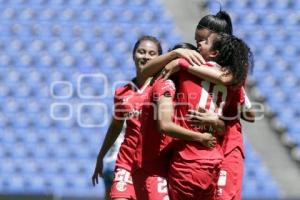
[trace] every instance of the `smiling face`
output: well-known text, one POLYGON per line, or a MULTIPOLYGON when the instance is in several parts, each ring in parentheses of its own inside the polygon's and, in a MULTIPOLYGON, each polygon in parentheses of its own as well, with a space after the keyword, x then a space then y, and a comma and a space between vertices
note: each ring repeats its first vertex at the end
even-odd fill
POLYGON ((206 61, 212 61, 217 56, 219 52, 217 50, 213 50, 214 40, 216 39, 217 35, 216 33, 212 33, 210 34, 209 34, 208 38, 198 43, 198 50, 199 52, 203 57, 206 61))
POLYGON ((159 52, 157 44, 152 41, 148 40, 142 40, 134 53, 134 60, 136 67, 137 72, 141 71, 148 61, 158 56, 159 54, 159 52))
POLYGON ((211 32, 209 29, 205 28, 200 28, 202 29, 196 29, 195 34, 195 40, 197 45, 197 49, 199 47, 200 43, 201 42, 207 39, 209 36, 211 32))

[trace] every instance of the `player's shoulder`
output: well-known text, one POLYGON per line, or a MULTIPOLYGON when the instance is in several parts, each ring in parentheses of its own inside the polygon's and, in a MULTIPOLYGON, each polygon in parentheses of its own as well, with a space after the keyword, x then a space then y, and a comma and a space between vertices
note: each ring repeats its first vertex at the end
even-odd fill
POLYGON ((171 79, 167 79, 159 78, 161 79, 157 79, 155 83, 155 85, 175 85, 173 81, 171 79))
POLYGON ((131 93, 135 91, 137 87, 134 81, 135 80, 132 80, 126 84, 115 89, 115 96, 119 96, 128 95, 126 94, 131 93))
POLYGON ((175 86, 174 82, 170 79, 164 80, 166 79, 158 79, 155 83, 154 87, 157 88, 163 89, 167 87, 171 88, 169 89, 174 89, 175 91, 175 86))
POLYGON ((131 88, 129 84, 127 84, 122 86, 121 86, 115 89, 115 95, 119 96, 123 95, 128 92, 131 88))

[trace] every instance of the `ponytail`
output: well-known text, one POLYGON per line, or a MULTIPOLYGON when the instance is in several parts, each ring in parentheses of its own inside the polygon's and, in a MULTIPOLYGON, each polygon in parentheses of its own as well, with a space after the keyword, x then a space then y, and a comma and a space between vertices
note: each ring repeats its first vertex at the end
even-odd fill
POLYGON ((226 33, 232 35, 233 33, 233 28, 231 19, 228 13, 225 11, 220 10, 215 16, 216 16, 216 18, 220 19, 225 21, 227 25, 226 27, 226 31, 223 31, 226 33))
POLYGON ((199 30, 203 28, 206 28, 210 30, 211 31, 218 33, 224 33, 232 35, 233 31, 231 19, 228 13, 220 10, 216 15, 207 15, 202 18, 199 22, 197 26, 198 31, 199 30))

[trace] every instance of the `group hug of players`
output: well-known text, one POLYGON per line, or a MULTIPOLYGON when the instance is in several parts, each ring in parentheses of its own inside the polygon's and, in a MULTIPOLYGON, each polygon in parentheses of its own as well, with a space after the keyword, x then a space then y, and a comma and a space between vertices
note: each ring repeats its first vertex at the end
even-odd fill
POLYGON ((195 33, 197 47, 187 43, 180 43, 173 47, 168 53, 162 54, 162 49, 160 43, 154 36, 142 36, 136 43, 133 50, 133 58, 136 69, 136 76, 130 83, 116 89, 114 100, 114 114, 98 156, 96 166, 92 179, 94 186, 98 181, 98 177, 102 175, 104 157, 119 135, 126 122, 126 126, 124 138, 118 153, 112 184, 109 190, 109 198, 117 200, 208 200, 214 199, 223 200, 237 200, 241 199, 244 154, 240 118, 250 121, 254 121, 254 114, 251 110, 251 104, 245 93, 244 86, 248 73, 253 65, 253 57, 251 51, 245 42, 232 34, 232 25, 230 17, 226 12, 220 11, 215 15, 206 15, 199 21, 195 33))

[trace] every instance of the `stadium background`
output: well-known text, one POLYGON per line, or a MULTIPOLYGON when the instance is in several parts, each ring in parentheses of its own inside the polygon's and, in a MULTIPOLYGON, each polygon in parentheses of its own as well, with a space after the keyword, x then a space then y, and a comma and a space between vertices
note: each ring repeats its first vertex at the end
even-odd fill
MULTIPOLYGON (((218 12, 219 6, 218 1, 173 0, 0 0, 0 188, 0 199, 73 199, 103 199, 104 186, 102 183, 93 189, 91 179, 97 153, 104 137, 112 110, 113 89, 134 77, 134 72, 131 52, 134 43, 141 34, 153 35, 162 40, 164 51, 177 42, 188 41, 194 43, 193 37, 195 25, 203 15, 218 12)), ((300 166, 300 97, 299 93, 300 73, 300 44, 299 40, 300 26, 300 0, 222 0, 221 4, 223 9, 229 12, 233 20, 234 33, 248 42, 255 54, 255 70, 248 83, 248 93, 253 102, 262 103, 265 109, 263 117, 254 124, 244 124, 246 151, 246 161, 243 190, 243 199, 272 199, 289 198, 300 199, 300 166)), ((115 159, 112 154, 106 160, 115 159)))

